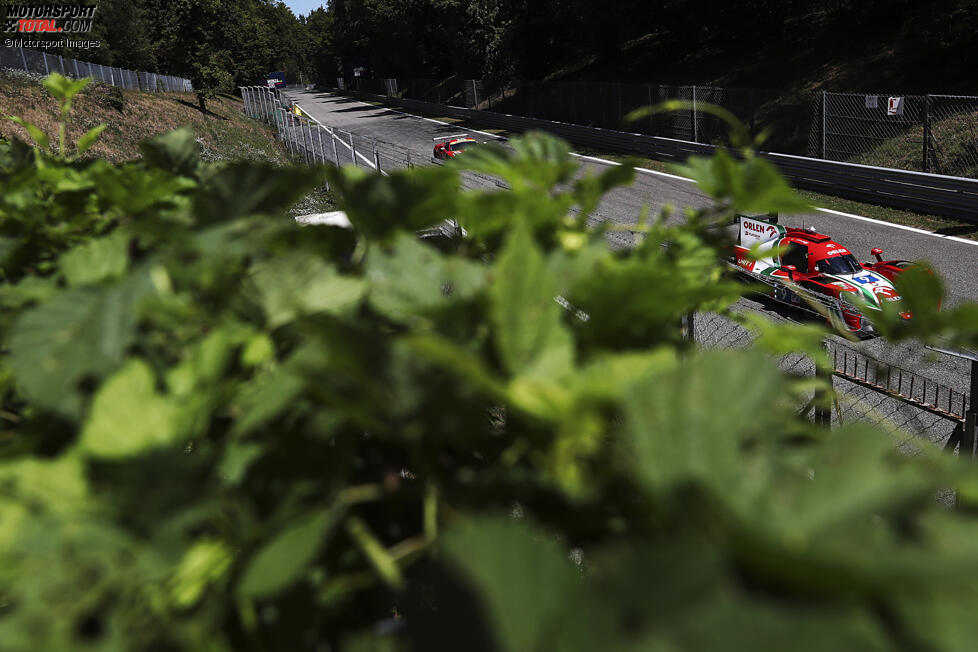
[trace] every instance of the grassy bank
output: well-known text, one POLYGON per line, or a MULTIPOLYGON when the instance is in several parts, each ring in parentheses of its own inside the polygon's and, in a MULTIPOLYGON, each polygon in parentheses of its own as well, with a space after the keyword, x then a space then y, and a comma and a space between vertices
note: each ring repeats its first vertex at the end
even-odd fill
MULTIPOLYGON (((97 124, 107 125, 98 142, 86 155, 118 162, 139 157, 138 143, 147 138, 187 125, 193 127, 204 160, 265 160, 280 164, 287 163, 286 154, 275 140, 273 129, 247 118, 243 113, 241 100, 231 95, 221 95, 207 102, 207 114, 200 113, 193 93, 149 93, 132 90, 124 90, 102 83, 93 83, 76 98, 68 135, 73 141, 97 124)), ((0 111, 4 116, 15 115, 35 124, 50 135, 57 133, 58 103, 40 85, 41 77, 17 71, 0 70, 0 111)), ((0 136, 12 136, 31 142, 25 130, 8 119, 0 122, 0 136)))

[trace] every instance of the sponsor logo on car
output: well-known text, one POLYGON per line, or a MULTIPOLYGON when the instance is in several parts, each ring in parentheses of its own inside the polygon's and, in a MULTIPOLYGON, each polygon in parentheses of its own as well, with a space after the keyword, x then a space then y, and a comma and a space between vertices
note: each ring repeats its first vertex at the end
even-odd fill
POLYGON ((743 225, 746 231, 765 236, 766 237, 774 237, 778 232, 777 227, 770 225, 766 225, 762 223, 754 222, 748 220, 744 220, 743 225))

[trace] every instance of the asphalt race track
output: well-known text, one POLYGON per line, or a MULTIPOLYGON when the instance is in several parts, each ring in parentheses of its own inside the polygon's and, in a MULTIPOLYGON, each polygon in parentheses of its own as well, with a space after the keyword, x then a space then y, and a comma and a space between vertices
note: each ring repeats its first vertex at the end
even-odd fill
MULTIPOLYGON (((811 225, 842 243, 860 260, 870 260, 870 248, 881 247, 886 258, 930 261, 946 280, 949 295, 944 305, 952 305, 965 300, 978 300, 978 242, 919 232, 913 229, 819 211, 805 214, 781 215, 781 225, 811 225)), ((431 161, 432 138, 466 132, 465 128, 407 114, 399 111, 317 91, 299 91, 288 93, 310 115, 324 124, 399 145, 412 151, 412 159, 422 164, 431 161)), ((676 208, 674 219, 681 219, 683 207, 707 207, 711 201, 688 180, 660 173, 639 173, 631 186, 615 190, 607 196, 598 209, 599 217, 625 225, 634 224, 644 205, 651 206, 653 216, 668 204, 676 208)), ((912 370, 961 392, 968 392, 969 367, 963 361, 933 354, 914 343, 893 345, 874 337, 853 346, 879 360, 912 370)), ((775 319, 783 319, 791 315, 775 305, 744 299, 743 306, 766 313, 775 319)), ((608 165, 587 157, 581 157, 582 166, 599 171, 608 165)), ((939 441, 947 436, 944 428, 927 428, 929 438, 939 441)), ((495 138, 489 134, 480 135, 469 128, 468 133, 478 138, 495 138)))

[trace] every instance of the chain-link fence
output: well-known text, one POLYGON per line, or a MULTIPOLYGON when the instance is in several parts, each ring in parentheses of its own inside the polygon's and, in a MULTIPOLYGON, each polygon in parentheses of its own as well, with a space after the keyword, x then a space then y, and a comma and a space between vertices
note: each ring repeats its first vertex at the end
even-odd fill
POLYGON ((45 75, 55 72, 74 78, 92 77, 98 80, 121 88, 154 92, 189 92, 193 90, 190 80, 174 76, 107 66, 20 47, 1 47, 0 52, 0 68, 7 68, 45 75))
POLYGON ((702 103, 724 107, 753 129, 763 114, 762 106, 778 96, 773 91, 723 88, 707 86, 678 86, 643 84, 586 82, 539 82, 505 83, 488 80, 465 80, 454 78, 443 80, 398 78, 394 79, 351 78, 345 85, 353 90, 395 97, 468 107, 569 123, 669 137, 703 143, 723 142, 730 129, 720 119, 701 108, 702 103), (625 120, 628 113, 639 108, 650 108, 659 103, 672 99, 684 100, 690 104, 688 109, 668 113, 650 114, 633 121, 625 120))
POLYGON ((924 171, 940 174, 974 178, 978 177, 978 96, 928 95, 925 107, 925 148, 924 171))
POLYGON ((812 157, 885 167, 973 178, 978 176, 978 96, 827 93, 821 93, 814 101, 808 153, 812 157))
MULTIPOLYGON (((905 432, 938 444, 947 444, 963 423, 968 404, 964 395, 919 373, 887 365, 834 339, 826 344, 833 367, 825 371, 831 375, 834 398, 829 412, 832 425, 840 425, 855 422, 871 422, 893 433, 905 432)), ((713 313, 696 313, 694 321, 694 338, 699 346, 707 348, 745 348, 752 342, 756 334, 730 316, 713 313)), ((814 361, 803 354, 794 353, 781 356, 777 361, 780 368, 791 375, 812 377, 817 373, 814 361)), ((902 443, 907 450, 913 449, 912 439, 902 443)), ((806 407, 809 416, 814 417, 816 412, 806 407)), ((748 310, 753 308, 740 306, 734 310, 748 310)))

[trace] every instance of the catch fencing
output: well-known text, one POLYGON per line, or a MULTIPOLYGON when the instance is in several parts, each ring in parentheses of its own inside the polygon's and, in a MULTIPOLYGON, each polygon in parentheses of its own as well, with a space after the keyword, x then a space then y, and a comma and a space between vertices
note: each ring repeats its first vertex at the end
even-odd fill
MULTIPOLYGON (((722 120, 701 108, 704 103, 721 106, 735 115, 752 130, 766 120, 765 107, 778 96, 774 91, 742 88, 723 88, 711 86, 584 82, 534 82, 506 83, 489 80, 464 80, 457 78, 442 80, 406 78, 388 79, 357 78, 346 81, 345 88, 379 95, 450 105, 582 125, 654 135, 707 144, 724 142, 729 129, 722 120), (636 109, 649 108, 668 100, 683 100, 689 103, 689 108, 668 113, 648 114, 636 120, 626 120, 625 116, 636 109)), ((791 144, 783 143, 783 149, 790 150, 791 144)))
POLYGON ((66 76, 78 79, 90 76, 98 80, 120 88, 153 92, 193 92, 192 83, 187 79, 174 76, 107 66, 20 47, 1 47, 0 52, 0 68, 7 68, 45 75, 56 72, 66 76))
POLYGON ((971 178, 978 177, 978 97, 950 95, 918 95, 831 93, 823 92, 814 104, 809 154, 823 159, 877 165, 884 160, 887 167, 971 178))
POLYGON ((724 143, 730 128, 716 116, 701 108, 705 103, 719 106, 736 116, 754 135, 769 129, 763 148, 771 152, 904 170, 910 170, 978 179, 978 96, 939 95, 903 95, 896 93, 804 93, 791 95, 769 89, 733 88, 710 86, 588 82, 505 82, 451 78, 443 80, 405 78, 373 79, 356 77, 339 84, 342 88, 394 98, 419 101, 708 144, 724 143), (649 109, 668 100, 685 100, 689 108, 668 113, 648 114, 634 121, 625 120, 629 112, 641 108, 649 109))

